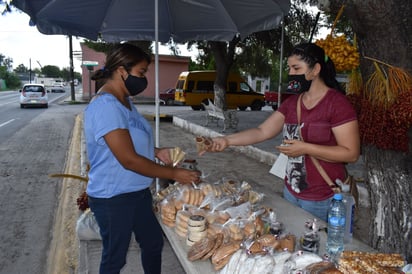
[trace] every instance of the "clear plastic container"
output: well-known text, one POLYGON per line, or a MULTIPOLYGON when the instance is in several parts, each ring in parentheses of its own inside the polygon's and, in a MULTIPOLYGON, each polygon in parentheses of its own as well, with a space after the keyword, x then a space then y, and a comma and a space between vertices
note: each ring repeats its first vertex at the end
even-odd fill
POLYGON ((344 243, 350 243, 352 242, 353 232, 354 221, 355 207, 355 200, 353 196, 348 192, 343 192, 343 201, 345 205, 346 215, 346 220, 344 238, 344 243))
POLYGON ((343 202, 343 196, 340 192, 334 195, 334 196, 328 211, 328 234, 326 246, 326 250, 329 255, 333 258, 335 258, 340 255, 344 248, 344 238, 346 218, 346 212, 345 205, 343 202))

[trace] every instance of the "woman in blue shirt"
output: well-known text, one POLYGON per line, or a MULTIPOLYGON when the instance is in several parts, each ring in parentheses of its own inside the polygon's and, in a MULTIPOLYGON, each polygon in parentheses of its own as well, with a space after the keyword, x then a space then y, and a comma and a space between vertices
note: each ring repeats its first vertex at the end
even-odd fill
POLYGON ((142 92, 147 86, 145 75, 151 60, 149 55, 136 46, 125 43, 115 47, 107 57, 105 67, 94 74, 92 78, 103 83, 96 95, 84 111, 84 125, 87 147, 87 152, 90 164, 89 179, 87 190, 90 207, 94 214, 100 229, 103 247, 100 269, 100 274, 113 273, 119 273, 121 269, 126 263, 126 257, 131 238, 133 232, 135 239, 140 244, 142 265, 145 273, 161 273, 161 253, 163 245, 163 237, 161 228, 153 212, 152 203, 152 197, 149 188, 155 177, 174 180, 184 184, 199 183, 199 172, 180 168, 175 168, 170 165, 169 148, 155 148, 152 133, 152 129, 146 119, 138 113, 131 101, 130 97, 142 92), (159 165, 154 161, 155 157, 167 165, 159 165))

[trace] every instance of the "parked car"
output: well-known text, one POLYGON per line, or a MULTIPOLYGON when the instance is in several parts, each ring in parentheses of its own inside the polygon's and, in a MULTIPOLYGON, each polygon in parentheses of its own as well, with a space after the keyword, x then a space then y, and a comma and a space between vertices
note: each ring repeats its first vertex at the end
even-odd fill
POLYGON ((23 108, 27 106, 38 106, 46 108, 48 107, 48 97, 45 86, 42 84, 25 84, 21 90, 20 91, 20 104, 21 108, 23 108))
POLYGON ((62 86, 54 86, 50 88, 50 91, 53 93, 64 93, 65 91, 64 87, 62 86))
POLYGON ((53 82, 52 86, 57 87, 64 87, 64 83, 60 80, 57 80, 53 82))
POLYGON ((175 103, 175 89, 173 88, 169 88, 164 91, 159 93, 159 98, 163 104, 168 105, 174 105, 175 103))
MULTIPOLYGON (((278 106, 278 97, 279 99, 278 92, 276 91, 266 91, 264 95, 265 97, 265 101, 266 105, 271 106, 273 110, 277 110, 278 106)), ((288 97, 292 95, 293 94, 281 92, 281 100, 282 102, 288 97)))

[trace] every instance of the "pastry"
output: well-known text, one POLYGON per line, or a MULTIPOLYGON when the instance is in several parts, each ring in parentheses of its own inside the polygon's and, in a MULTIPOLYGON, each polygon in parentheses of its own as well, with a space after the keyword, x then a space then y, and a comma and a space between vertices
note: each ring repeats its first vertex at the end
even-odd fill
POLYGON ((190 261, 194 261, 200 259, 214 247, 215 241, 214 239, 207 237, 206 237, 194 243, 191 247, 188 252, 188 258, 190 261))
POLYGON ((222 233, 217 233, 215 239, 215 243, 212 249, 201 258, 203 260, 209 259, 214 253, 223 243, 223 241, 224 237, 222 233))
POLYGON ((240 247, 240 242, 238 242, 232 241, 225 244, 224 244, 218 248, 212 256, 211 260, 215 267, 215 270, 218 270, 224 267, 224 266, 228 261, 229 260, 231 255, 237 251, 240 247))

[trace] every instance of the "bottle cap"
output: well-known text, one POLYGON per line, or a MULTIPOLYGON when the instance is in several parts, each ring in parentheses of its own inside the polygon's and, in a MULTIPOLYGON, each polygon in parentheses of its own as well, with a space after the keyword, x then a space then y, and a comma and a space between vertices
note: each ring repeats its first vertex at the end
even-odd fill
POLYGON ((343 198, 341 193, 336 193, 335 195, 334 193, 333 199, 338 200, 342 200, 342 198, 343 198))

